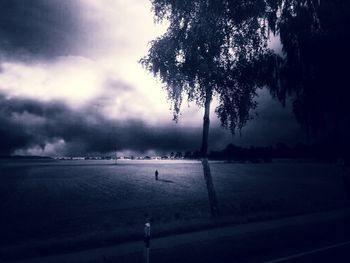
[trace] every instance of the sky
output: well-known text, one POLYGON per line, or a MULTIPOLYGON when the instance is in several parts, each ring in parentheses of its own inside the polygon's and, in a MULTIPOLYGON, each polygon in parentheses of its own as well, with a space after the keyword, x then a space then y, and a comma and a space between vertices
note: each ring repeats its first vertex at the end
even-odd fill
MULTIPOLYGON (((149 42, 166 31, 166 24, 155 24, 149 0, 33 0, 29 1, 17 0, 0 0, 0 155, 18 154, 23 155, 82 156, 96 154, 109 154, 116 150, 121 154, 165 154, 174 151, 196 150, 200 148, 203 110, 194 104, 183 103, 178 123, 172 121, 172 112, 161 84, 137 62, 145 55, 150 46, 149 42)), ((306 140, 292 113, 290 102, 285 108, 271 98, 267 90, 263 89, 258 92, 258 109, 252 115, 258 114, 240 133, 233 136, 221 126, 214 112, 216 101, 213 102, 209 140, 209 149, 220 150, 230 143, 245 146, 255 145, 260 146, 271 145, 281 142, 292 144, 306 140)), ((279 46, 273 39, 271 46, 279 46)))

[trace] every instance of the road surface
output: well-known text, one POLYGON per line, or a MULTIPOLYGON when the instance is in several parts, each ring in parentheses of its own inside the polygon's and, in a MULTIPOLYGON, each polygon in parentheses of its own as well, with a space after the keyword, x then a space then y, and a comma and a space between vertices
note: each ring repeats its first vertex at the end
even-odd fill
MULTIPOLYGON (((350 210, 339 210, 326 213, 318 213, 293 217, 277 220, 211 229, 203 231, 152 239, 150 245, 150 263, 173 262, 199 262, 204 263, 219 262, 223 263, 228 262, 246 263, 263 262, 273 263, 282 262, 290 263, 313 262, 350 262, 350 210)), ((20 263, 93 262, 145 262, 143 258, 143 242, 140 238, 140 242, 133 242, 120 245, 80 252, 19 261, 20 263)))

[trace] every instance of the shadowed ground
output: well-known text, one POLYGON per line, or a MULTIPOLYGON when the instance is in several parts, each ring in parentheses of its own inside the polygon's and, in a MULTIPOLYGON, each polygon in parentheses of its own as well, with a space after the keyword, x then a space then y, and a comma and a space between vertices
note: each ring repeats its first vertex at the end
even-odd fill
POLYGON ((347 205, 347 198, 341 178, 341 170, 337 165, 308 162, 277 162, 266 164, 211 163, 212 174, 223 216, 221 221, 214 223, 209 216, 208 200, 200 162, 152 161, 125 161, 115 165, 110 161, 52 161, 48 162, 24 162, 18 163, 0 162, 0 209, 2 216, 0 220, 0 256, 11 251, 21 251, 16 256, 32 256, 101 246, 138 239, 142 233, 145 214, 149 215, 153 226, 152 233, 156 236, 196 230, 221 225, 236 224, 331 209, 347 205), (154 172, 158 168, 160 181, 154 180, 154 172))

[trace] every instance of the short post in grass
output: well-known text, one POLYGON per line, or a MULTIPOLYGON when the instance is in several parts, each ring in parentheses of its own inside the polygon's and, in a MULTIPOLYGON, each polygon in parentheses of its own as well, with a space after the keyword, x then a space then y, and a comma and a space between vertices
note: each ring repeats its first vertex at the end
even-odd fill
POLYGON ((144 252, 145 262, 148 263, 149 263, 150 241, 150 223, 148 217, 144 226, 144 244, 145 242, 144 252))

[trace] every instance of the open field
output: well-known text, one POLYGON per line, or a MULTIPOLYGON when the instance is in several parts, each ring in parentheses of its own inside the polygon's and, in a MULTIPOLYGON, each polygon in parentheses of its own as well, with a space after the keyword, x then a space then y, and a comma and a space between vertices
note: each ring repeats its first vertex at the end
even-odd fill
MULTIPOLYGON (((154 230, 157 225, 183 223, 193 220, 209 218, 208 203, 201 163, 196 161, 119 161, 117 166, 113 161, 30 161, 12 162, 0 161, 0 210, 1 214, 0 225, 0 246, 5 247, 59 238, 71 238, 92 233, 104 233, 109 232, 129 234, 139 230, 141 236, 145 213, 151 216, 154 230), (154 181, 154 172, 158 168, 160 181, 154 181)), ((330 209, 344 205, 347 199, 341 176, 341 169, 334 164, 325 164, 309 162, 276 162, 264 164, 245 164, 212 162, 211 168, 221 210, 223 215, 233 218, 246 218, 258 215, 272 217, 330 209)))

